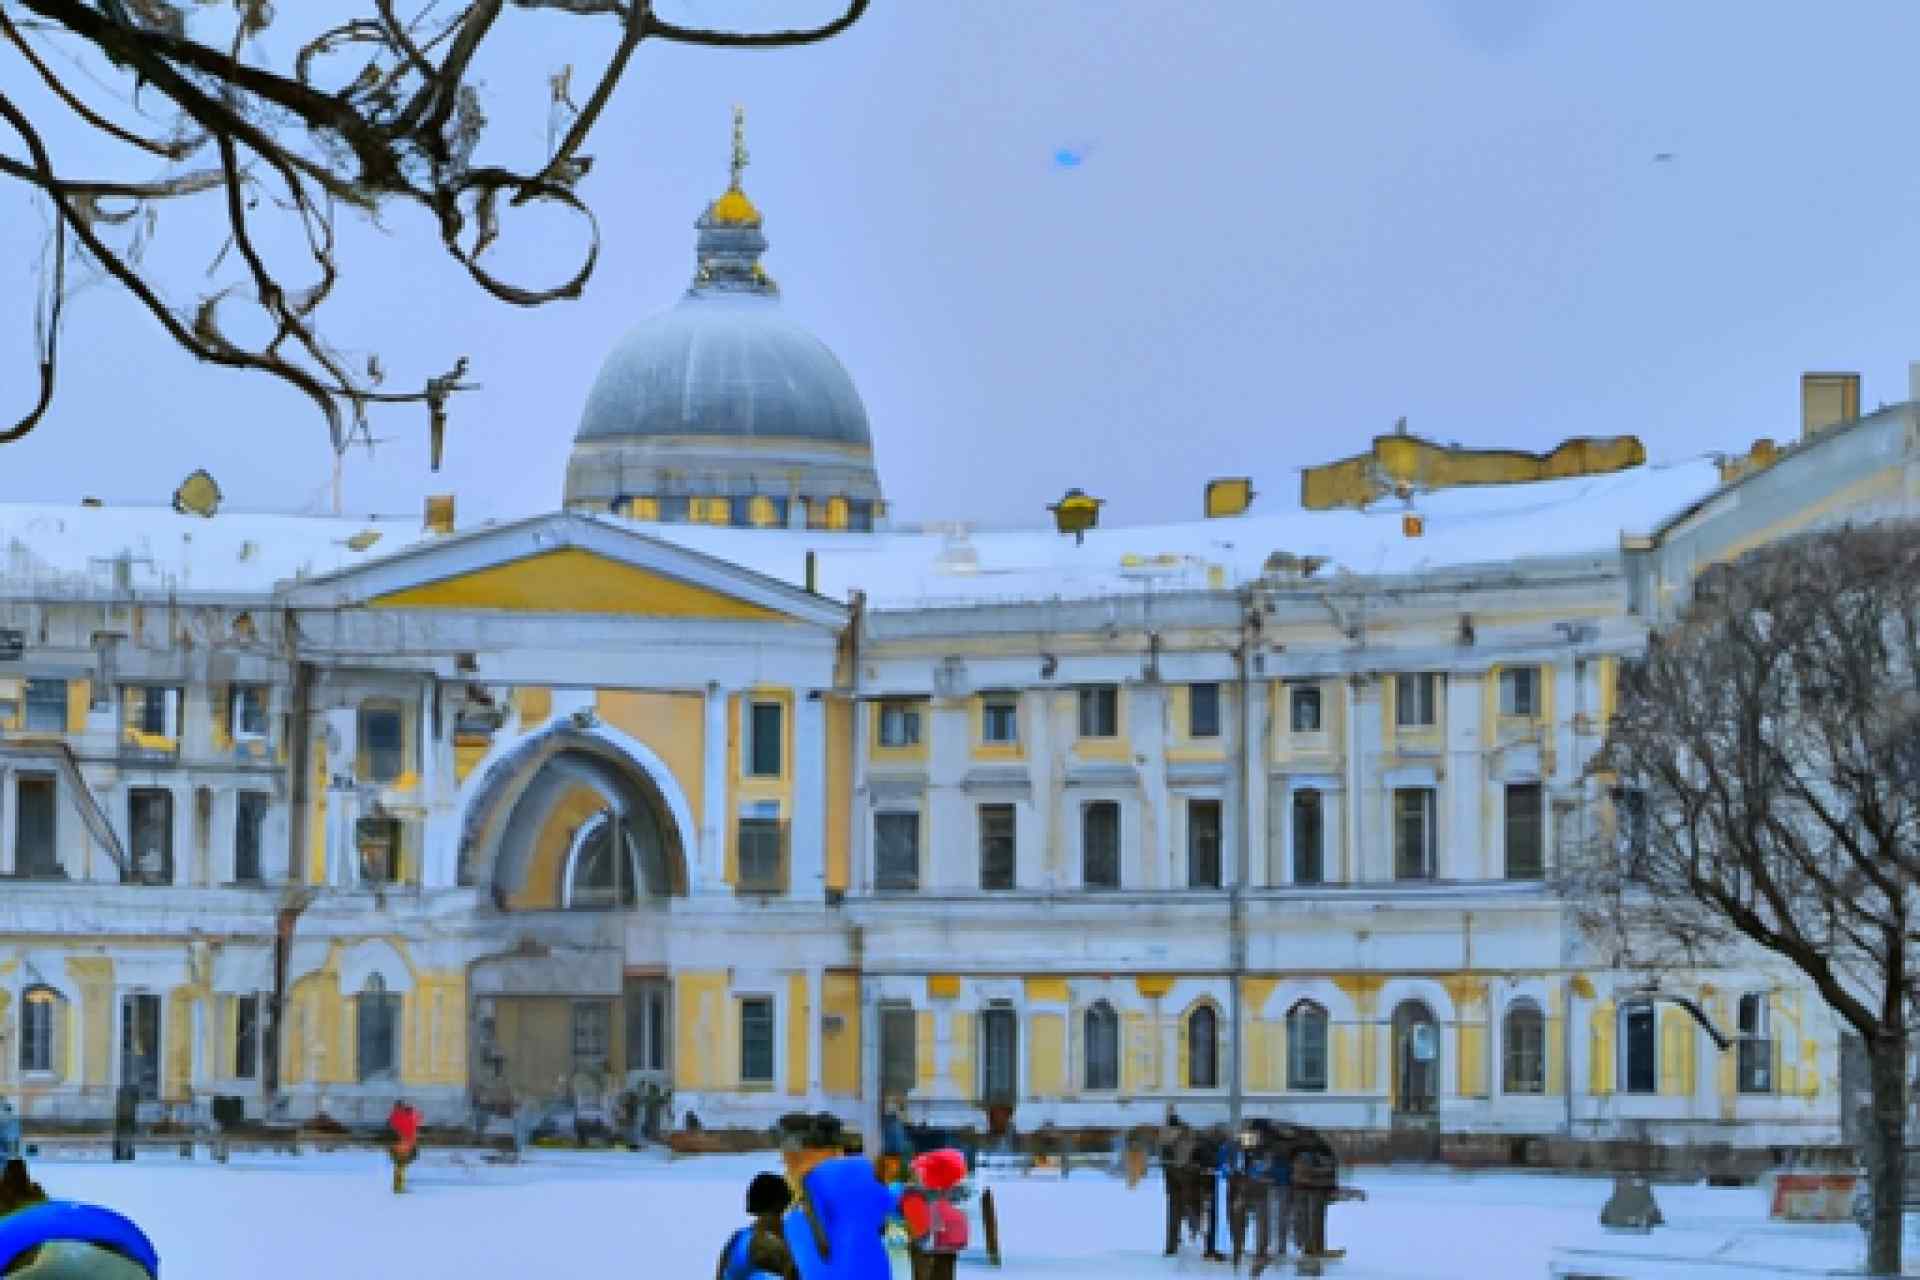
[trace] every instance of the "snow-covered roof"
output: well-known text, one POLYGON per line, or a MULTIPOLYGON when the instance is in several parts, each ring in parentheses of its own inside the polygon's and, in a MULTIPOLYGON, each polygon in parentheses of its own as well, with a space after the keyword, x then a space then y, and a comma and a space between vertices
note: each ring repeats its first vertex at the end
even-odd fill
POLYGON ((1718 467, 1710 460, 1698 459, 1607 474, 1525 484, 1452 489, 1416 496, 1410 507, 1424 518, 1423 536, 1407 537, 1401 525, 1407 505, 1389 499, 1368 510, 1308 511, 1299 508, 1178 524, 1094 529, 1081 544, 1050 529, 998 531, 895 531, 861 534, 640 523, 644 532, 787 581, 803 581, 807 552, 816 556, 816 591, 838 600, 859 589, 874 609, 903 609, 1003 602, 1087 599, 1146 591, 1232 588, 1262 577, 1273 554, 1326 558, 1320 577, 1343 571, 1365 575, 1407 575, 1434 569, 1618 552, 1622 535, 1641 535, 1720 486, 1718 467))
POLYGON ((0 505, 0 595, 89 596, 125 591, 191 596, 267 596, 277 583, 371 561, 424 537, 417 523, 389 520, 234 513, 205 518, 177 513, 168 507, 0 505), (125 577, 116 578, 116 565, 126 564, 125 577))
MULTIPOLYGON (((1617 552, 1622 534, 1644 534, 1721 486, 1713 462, 1693 460, 1609 474, 1519 485, 1464 488, 1419 495, 1411 505, 1425 520, 1422 537, 1402 533, 1403 504, 1388 500, 1367 511, 1307 511, 1294 507, 1191 523, 1094 529, 1079 543, 1050 529, 847 532, 736 529, 594 517, 795 585, 805 581, 807 553, 815 553, 818 594, 840 601, 859 589, 878 610, 1098 597, 1136 592, 1233 588, 1262 577, 1273 554, 1326 558, 1321 578, 1343 570, 1361 575, 1405 575, 1435 569, 1617 552)), ((0 505, 0 595, 154 593, 188 596, 267 596, 276 585, 372 563, 433 537, 408 520, 223 513, 207 519, 155 507, 0 505), (116 581, 116 565, 124 560, 128 577, 116 581)))

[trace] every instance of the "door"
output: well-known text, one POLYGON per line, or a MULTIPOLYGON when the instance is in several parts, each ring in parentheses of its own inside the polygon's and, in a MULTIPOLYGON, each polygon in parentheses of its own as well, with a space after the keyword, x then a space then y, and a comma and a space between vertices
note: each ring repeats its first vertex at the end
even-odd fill
POLYGON ((160 1096, 160 1051, 161 1011, 159 995, 141 993, 124 996, 122 1003, 121 1068, 121 1086, 135 1088, 141 1101, 157 1101, 160 1096))
POLYGON ((667 1085, 670 1068, 671 1025, 669 1015, 669 990, 667 979, 654 977, 634 978, 625 979, 624 1004, 626 1027, 626 1066, 629 1072, 637 1072, 642 1080, 655 1082, 663 1088, 667 1085))
POLYGON ((1406 1001, 1396 1008, 1393 1018, 1393 1040, 1395 1067, 1395 1112, 1410 1116, 1428 1116, 1436 1113, 1440 1070, 1440 1031, 1430 1010, 1420 1001, 1406 1001))

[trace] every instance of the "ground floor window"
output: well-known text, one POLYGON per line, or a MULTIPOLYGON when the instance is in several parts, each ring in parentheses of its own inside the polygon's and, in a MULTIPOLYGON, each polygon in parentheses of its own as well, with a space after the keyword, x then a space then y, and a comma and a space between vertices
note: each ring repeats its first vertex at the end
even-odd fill
POLYGON ((1211 1089, 1219 1087, 1218 1059, 1218 1017, 1211 1005, 1201 1005, 1192 1011, 1187 1020, 1188 1056, 1188 1069, 1186 1087, 1193 1089, 1211 1089))
POLYGON ((881 1089, 883 1097, 904 1098, 913 1090, 917 1081, 917 1018, 914 1010, 908 1005, 883 1005, 880 1011, 881 1089))
POLYGON ((356 1045, 359 1080, 365 1081, 392 1077, 396 1072, 401 999, 398 995, 389 993, 385 982, 377 973, 368 978, 357 1000, 356 1045))
POLYGON ((1098 1001, 1088 1008, 1084 1016, 1084 1032, 1085 1088, 1090 1091, 1117 1090, 1119 1086, 1119 1021, 1113 1007, 1104 1000, 1098 1001))
POLYGON ((57 1059, 55 1050, 56 1038, 62 1021, 63 1002, 58 993, 47 986, 30 987, 23 993, 20 1020, 20 1068, 23 1073, 52 1073, 57 1059))
POLYGON ((740 1000, 740 1043, 741 1047, 740 1076, 743 1084, 770 1085, 774 1082, 774 1023, 773 1000, 769 997, 748 997, 740 1000))
POLYGON ((1646 1001, 1632 1001, 1621 1006, 1621 1083, 1623 1092, 1652 1094, 1658 1090, 1658 1044, 1656 1015, 1654 1005, 1646 1001))
POLYGON ((1507 1011, 1503 1031, 1503 1092, 1520 1094, 1539 1094, 1545 1092, 1545 1069, 1544 1018, 1538 1006, 1530 1001, 1518 1001, 1507 1011))
POLYGON ((1317 1004, 1303 1000, 1294 1006, 1287 1015, 1288 1083, 1289 1090, 1324 1091, 1328 1084, 1328 1016, 1326 1010, 1317 1004))
POLYGON ((993 1105, 1011 1104, 1015 1099, 1018 1087, 1017 1064, 1018 1043, 1016 1013, 1011 1007, 990 1007, 981 1013, 981 1085, 983 1102, 993 1105))

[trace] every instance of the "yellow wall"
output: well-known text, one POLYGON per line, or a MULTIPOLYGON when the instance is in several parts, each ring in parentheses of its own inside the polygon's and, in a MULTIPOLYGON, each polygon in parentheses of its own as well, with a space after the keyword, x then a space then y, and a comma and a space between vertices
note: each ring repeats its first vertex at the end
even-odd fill
POLYGON ((947 1013, 949 1034, 949 1067, 951 1086, 958 1097, 971 1098, 977 1094, 974 1047, 976 1022, 972 1015, 957 1010, 947 1013))
POLYGON ((574 837, 582 826, 607 806, 607 801, 598 790, 583 784, 569 787, 554 806, 534 841, 523 884, 509 900, 510 910, 557 909, 562 903, 561 883, 566 872, 566 862, 574 837))
POLYGON ((1660 1032, 1661 1040, 1659 1060, 1660 1073, 1659 1090, 1662 1094, 1678 1096, 1692 1095, 1695 1084, 1695 1067, 1696 1027, 1689 1013, 1678 1007, 1667 1005, 1660 1008, 1660 1032))
POLYGON ((775 611, 660 574, 638 569, 576 547, 541 554, 383 596, 373 602, 375 607, 611 614, 658 617, 771 620, 783 617, 775 611))
POLYGON ((1126 760, 1131 758, 1129 700, 1127 687, 1122 684, 1116 686, 1116 734, 1108 739, 1079 736, 1079 690, 1062 691, 1059 696, 1066 700, 1072 711, 1071 723, 1073 727, 1072 749, 1078 758, 1092 760, 1126 760))
POLYGON ((866 706, 869 757, 876 764, 907 764, 924 763, 928 758, 932 726, 933 703, 925 700, 901 699, 874 700, 866 706), (900 706, 907 714, 919 716, 918 741, 909 745, 893 747, 883 745, 881 734, 883 712, 889 705, 900 706))
POLYGON ((701 694, 648 692, 625 690, 600 690, 596 696, 596 712, 603 721, 649 747, 661 758, 686 798, 688 809, 697 822, 704 811, 705 763, 705 700, 701 694))
POLYGON ((841 1030, 823 1032, 822 1061, 822 1088, 829 1095, 845 1097, 858 1096, 860 1089, 860 1066, 859 1053, 861 1030, 858 974, 850 972, 828 972, 822 978, 822 1012, 824 1016, 841 1018, 841 1030))
POLYGON ((850 885, 852 796, 853 778, 852 704, 843 698, 829 698, 825 705, 826 748, 825 888, 845 891, 850 885))
POLYGON ((808 1087, 808 1032, 814 1020, 808 994, 808 985, 805 973, 794 973, 789 976, 787 1007, 787 1093, 804 1097, 808 1087))
POLYGON ((1038 1013, 1031 1016, 1028 1040, 1030 1047, 1027 1088, 1029 1094, 1043 1098, 1059 1097, 1065 1090, 1066 1079, 1065 1062, 1065 1018, 1058 1013, 1038 1013))
POLYGON ((328 779, 326 742, 324 733, 310 733, 313 766, 309 780, 309 810, 305 833, 307 864, 307 883, 314 885, 324 884, 326 880, 328 834, 326 819, 328 779))
POLYGON ((733 1087, 738 1075, 738 1021, 729 998, 729 979, 725 971, 687 972, 675 974, 673 1006, 676 1020, 674 1076, 677 1089, 695 1090, 733 1087))
POLYGON ((1027 701, 1015 691, 999 691, 1000 696, 1014 703, 1016 720, 1015 739, 1012 743, 986 742, 984 738, 986 694, 978 694, 969 699, 968 704, 970 754, 972 758, 985 761, 1015 761, 1024 758, 1025 748, 1030 735, 1030 728, 1027 701))
POLYGON ((69 1080, 74 1078, 73 1066, 77 1049, 84 1064, 83 1084, 92 1087, 105 1087, 112 1083, 113 1046, 112 1041, 115 993, 112 958, 102 956, 68 956, 65 962, 68 975, 79 992, 81 1007, 78 1013, 81 1035, 68 1037, 68 1069, 63 1076, 69 1080))
POLYGON ((1487 1020, 1489 1007, 1486 981, 1468 976, 1459 976, 1447 980, 1445 986, 1454 1003, 1457 1076, 1457 1093, 1463 1097, 1484 1097, 1488 1095, 1490 1084, 1487 1056, 1488 1036, 1487 1020))
POLYGON ((1615 1077, 1616 1009, 1613 1000, 1605 1000, 1596 1005, 1590 1013, 1589 1062, 1589 1093, 1597 1098, 1614 1093, 1615 1077))
POLYGON ((545 723, 552 715, 552 692, 549 688, 538 686, 520 686, 513 689, 513 703, 523 728, 530 729, 545 723))

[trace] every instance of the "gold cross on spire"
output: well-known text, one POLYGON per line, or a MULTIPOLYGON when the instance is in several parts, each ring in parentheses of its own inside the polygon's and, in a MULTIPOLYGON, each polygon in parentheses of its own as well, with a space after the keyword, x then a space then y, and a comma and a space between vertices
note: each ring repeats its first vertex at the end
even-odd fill
POLYGON ((736 104, 733 108, 733 132, 731 162, 731 177, 730 190, 742 191, 742 173, 749 160, 749 155, 745 143, 745 111, 743 106, 736 104))

